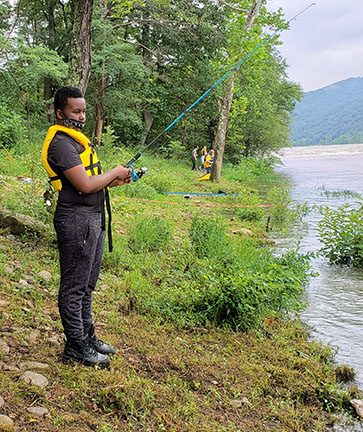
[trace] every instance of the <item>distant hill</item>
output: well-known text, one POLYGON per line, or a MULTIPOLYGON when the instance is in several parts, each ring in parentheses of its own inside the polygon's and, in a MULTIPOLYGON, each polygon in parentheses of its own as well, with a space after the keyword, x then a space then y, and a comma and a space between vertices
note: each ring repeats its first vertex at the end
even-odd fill
POLYGON ((291 127, 291 139, 294 146, 304 146, 330 144, 363 143, 363 77, 358 78, 351 78, 328 86, 318 90, 305 93, 302 101, 297 104, 293 114, 293 119, 291 127))

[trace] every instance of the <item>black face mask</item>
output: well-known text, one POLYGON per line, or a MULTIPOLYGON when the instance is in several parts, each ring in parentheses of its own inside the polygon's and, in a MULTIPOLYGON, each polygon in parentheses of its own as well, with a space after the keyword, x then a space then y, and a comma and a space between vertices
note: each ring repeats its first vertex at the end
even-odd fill
POLYGON ((83 121, 78 121, 66 116, 63 112, 64 118, 63 120, 62 118, 62 122, 65 127, 67 127, 75 129, 79 131, 82 131, 85 125, 85 122, 83 121))

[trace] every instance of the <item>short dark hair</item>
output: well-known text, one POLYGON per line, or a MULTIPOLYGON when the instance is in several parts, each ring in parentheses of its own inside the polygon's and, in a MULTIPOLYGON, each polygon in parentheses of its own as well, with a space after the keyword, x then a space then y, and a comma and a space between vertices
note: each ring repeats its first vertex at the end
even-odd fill
POLYGON ((55 113, 59 108, 62 112, 67 103, 68 98, 82 98, 84 97, 80 89, 75 87, 68 86, 64 86, 59 89, 56 93, 54 97, 54 107, 55 113))

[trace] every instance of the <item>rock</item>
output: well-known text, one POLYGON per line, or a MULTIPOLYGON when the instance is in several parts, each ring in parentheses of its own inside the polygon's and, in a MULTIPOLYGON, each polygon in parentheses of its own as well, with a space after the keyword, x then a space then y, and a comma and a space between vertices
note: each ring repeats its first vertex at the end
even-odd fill
POLYGON ((40 337, 40 331, 38 330, 34 330, 28 337, 29 342, 33 342, 40 337))
POLYGON ((250 236, 253 236, 254 235, 253 231, 250 230, 245 228, 242 228, 241 230, 243 234, 250 236))
POLYGON ((46 281, 50 281, 52 278, 53 277, 51 273, 45 270, 43 270, 39 272, 38 275, 40 278, 46 281))
POLYGON ((231 403, 229 404, 236 408, 240 408, 244 405, 248 405, 249 404, 249 400, 245 397, 240 398, 242 399, 238 399, 232 400, 228 403, 231 403))
POLYGON ((15 372, 19 372, 20 370, 16 364, 14 363, 10 363, 12 364, 4 364, 2 368, 5 371, 15 372))
POLYGON ((4 428, 4 430, 6 430, 5 428, 11 426, 13 426, 13 422, 11 418, 5 415, 0 415, 0 428, 4 428))
POLYGON ((34 361, 26 361, 19 364, 22 369, 31 369, 40 370, 48 368, 50 366, 46 363, 42 363, 34 361))
POLYGON ((4 406, 5 402, 3 398, 0 396, 0 408, 4 406))
POLYGON ((27 412, 32 413, 30 414, 36 415, 40 417, 43 417, 49 414, 49 410, 47 408, 39 406, 32 406, 26 408, 27 412))
POLYGON ((5 273, 9 275, 12 275, 14 272, 14 267, 10 266, 11 265, 6 265, 4 269, 5 273))
POLYGON ((18 288, 22 288, 29 287, 29 284, 26 280, 22 279, 16 284, 17 289, 18 288))
POLYGON ((103 290, 107 291, 105 290, 110 290, 110 286, 106 284, 102 284, 100 287, 100 290, 104 291, 103 290))
POLYGON ((8 354, 10 352, 10 348, 9 347, 5 341, 0 339, 0 351, 4 354, 8 354))
POLYGON ((350 402, 355 409, 357 414, 359 417, 363 418, 363 400, 356 399, 352 399, 350 402))
POLYGON ((32 371, 26 371, 25 373, 21 375, 20 379, 25 382, 30 384, 33 385, 41 387, 46 387, 49 383, 47 378, 42 375, 32 371))
POLYGON ((51 345, 55 347, 60 347, 60 342, 58 336, 54 336, 50 338, 49 339, 50 346, 51 345))
POLYGON ((0 308, 2 308, 8 305, 9 303, 8 301, 4 300, 0 300, 0 308))
MULTIPOLYGON (((32 232, 40 235, 48 230, 44 224, 29 216, 15 213, 14 214, 8 210, 0 209, 0 226, 5 227, 9 227, 11 232, 14 234, 23 234, 27 232, 32 232)), ((9 238, 9 235, 6 237, 9 238)))

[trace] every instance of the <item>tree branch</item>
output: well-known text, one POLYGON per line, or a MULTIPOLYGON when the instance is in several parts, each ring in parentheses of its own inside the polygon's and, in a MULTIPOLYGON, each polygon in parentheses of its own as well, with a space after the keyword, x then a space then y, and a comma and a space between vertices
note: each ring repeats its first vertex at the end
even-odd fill
MULTIPOLYGON (((165 20, 161 19, 159 20, 153 19, 149 18, 151 19, 141 19, 127 22, 118 24, 117 25, 113 27, 116 28, 135 24, 146 23, 151 23, 158 24, 162 23, 173 24, 180 24, 180 22, 175 20, 165 20)), ((116 20, 118 18, 113 18, 113 20, 116 20)))
POLYGON ((226 6, 227 6, 236 11, 244 13, 247 13, 247 10, 243 9, 231 4, 226 2, 227 1, 221 0, 219 0, 219 2, 225 5, 226 6))

